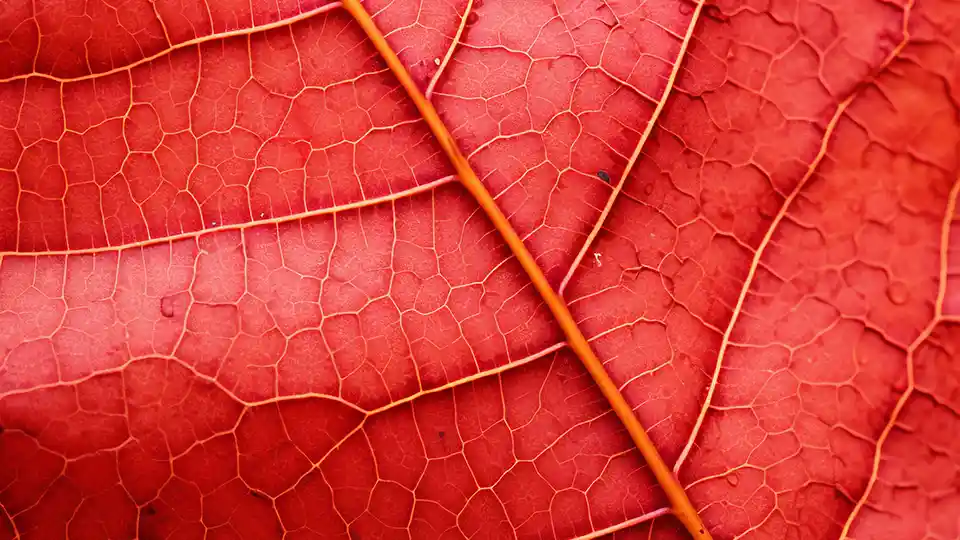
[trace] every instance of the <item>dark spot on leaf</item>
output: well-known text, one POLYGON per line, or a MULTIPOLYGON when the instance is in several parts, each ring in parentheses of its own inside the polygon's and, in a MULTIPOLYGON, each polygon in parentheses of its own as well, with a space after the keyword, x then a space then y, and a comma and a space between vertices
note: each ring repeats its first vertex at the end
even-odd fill
POLYGON ((899 281, 893 281, 887 288, 887 295, 889 300, 894 304, 899 306, 905 304, 910 298, 910 288, 906 283, 899 281))
POLYGON ((438 435, 440 439, 444 439, 445 437, 445 431, 440 431, 439 430, 438 435))
POLYGON ((0 426, 0 435, 2 435, 4 433, 5 429, 1 424, 0 426))
POLYGON ((472 25, 476 23, 479 19, 479 15, 475 12, 472 11, 467 17, 467 25, 472 25))
POLYGON ((596 175, 602 180, 607 183, 611 183, 611 178, 607 172, 603 170, 599 170, 596 175))
POLYGON ((149 504, 143 508, 144 513, 151 516, 157 514, 157 510, 155 508, 152 504, 149 504))
POLYGON ((249 492, 250 496, 251 496, 258 499, 262 499, 264 498, 263 494, 256 490, 251 489, 249 492))
POLYGON ((169 296, 163 296, 160 301, 160 311, 162 316, 167 318, 171 318, 175 315, 174 303, 174 299, 169 296))

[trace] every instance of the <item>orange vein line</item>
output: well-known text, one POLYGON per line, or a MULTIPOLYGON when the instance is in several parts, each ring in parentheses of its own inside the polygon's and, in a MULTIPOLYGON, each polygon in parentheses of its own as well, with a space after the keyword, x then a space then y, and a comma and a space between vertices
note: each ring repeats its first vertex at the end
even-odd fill
POLYGON ((178 234, 109 246, 80 249, 52 250, 29 252, 31 251, 0 251, 0 259, 7 256, 44 256, 93 254, 118 251, 138 247, 142 248, 160 244, 168 244, 181 240, 188 239, 223 231, 243 230, 264 225, 277 225, 318 216, 333 214, 359 209, 409 197, 433 190, 454 181, 455 176, 446 176, 402 191, 349 203, 270 218, 253 220, 249 222, 223 225, 178 234))
POLYGON ((670 513, 670 508, 661 508, 642 515, 616 524, 588 534, 577 537, 573 540, 591 540, 603 537, 614 533, 643 523, 652 521, 659 517, 661 517, 670 513))
POLYGON ((848 98, 841 102, 826 128, 819 151, 794 189, 786 198, 759 245, 752 260, 735 306, 719 347, 714 373, 699 415, 686 444, 674 465, 674 472, 678 472, 692 449, 712 402, 723 365, 726 352, 731 343, 732 332, 737 323, 747 296, 757 272, 761 258, 792 204, 816 170, 825 155, 833 132, 841 116, 856 95, 852 93, 848 98))
POLYGON ((594 226, 561 283, 558 290, 559 294, 562 295, 603 226, 625 184, 628 177, 640 156, 647 141, 656 125, 674 86, 687 50, 706 0, 699 0, 693 14, 665 88, 658 103, 641 136, 618 182, 610 195, 606 204, 594 226))
MULTIPOLYGON (((733 330, 737 323, 750 288, 753 283, 760 261, 774 234, 795 200, 813 175, 825 156, 838 122, 848 107, 858 96, 859 92, 854 91, 839 104, 834 114, 825 128, 818 153, 811 162, 805 174, 785 200, 760 243, 752 260, 740 294, 722 339, 713 376, 699 415, 686 444, 674 466, 673 471, 678 472, 691 451, 711 405, 721 372, 726 351, 730 344, 733 330)), ((885 69, 900 53, 909 41, 908 24, 910 12, 913 4, 912 0, 904 7, 903 39, 877 68, 876 74, 885 69)))
POLYGON ((120 365, 95 371, 74 380, 38 384, 28 388, 19 388, 0 393, 0 400, 13 396, 21 396, 42 390, 58 388, 67 385, 78 385, 108 375, 122 373, 133 365, 148 359, 161 359, 174 363, 191 372, 192 376, 213 386, 230 399, 246 408, 253 408, 275 403, 301 400, 305 398, 322 399, 338 403, 362 414, 367 418, 373 417, 431 394, 450 391, 469 383, 506 373, 556 352, 568 345, 561 341, 525 357, 494 368, 463 377, 440 386, 419 391, 373 409, 366 409, 357 404, 336 395, 314 392, 303 392, 295 394, 277 396, 259 400, 246 400, 224 386, 216 376, 210 376, 197 371, 196 367, 173 355, 143 355, 129 358, 120 365))
POLYGON ((8 523, 10 523, 13 534, 13 540, 19 540, 21 537, 16 523, 13 518, 13 514, 8 511, 5 507, 1 501, 0 504, 0 516, 6 516, 8 523))
POLYGON ((500 233, 546 303, 566 336, 568 344, 578 356, 625 427, 670 501, 674 513, 695 539, 711 539, 687 495, 670 469, 665 463, 637 418, 583 335, 564 302, 551 287, 535 260, 459 149, 431 103, 424 97, 405 68, 359 0, 344 0, 343 5, 362 28, 413 101, 451 162, 465 188, 472 194, 495 227, 500 233))
POLYGON ((885 444, 915 388, 914 357, 917 348, 926 341, 943 318, 943 304, 946 297, 950 233, 951 225, 957 209, 957 200, 960 195, 960 178, 955 182, 950 194, 941 228, 939 281, 937 296, 934 307, 934 316, 923 331, 908 348, 906 358, 907 384, 904 391, 898 400, 887 423, 878 438, 873 460, 871 473, 866 488, 845 523, 840 536, 841 540, 846 539, 857 516, 868 500, 877 481, 885 444))
POLYGON ((458 379, 433 388, 420 391, 377 408, 366 411, 367 416, 372 416, 394 408, 398 406, 418 399, 431 394, 448 391, 468 383, 480 380, 509 371, 532 362, 564 348, 566 344, 561 342, 552 345, 525 357, 494 368, 478 372, 458 379))
POLYGON ((179 50, 210 41, 221 40, 236 36, 247 35, 264 32, 273 29, 292 25, 294 23, 334 9, 341 6, 341 2, 333 2, 293 16, 263 25, 258 25, 240 29, 210 34, 174 44, 151 55, 122 66, 116 67, 110 70, 72 77, 62 77, 34 71, 5 78, 0 78, 0 83, 4 83, 31 78, 41 78, 60 83, 76 82, 104 77, 118 73, 127 71, 179 50))
POLYGON ((468 17, 471 13, 473 5, 473 0, 468 0, 457 31, 450 46, 445 54, 437 71, 431 79, 425 92, 425 98, 431 99, 434 90, 453 55, 456 48, 460 42, 463 33, 467 24, 468 17))

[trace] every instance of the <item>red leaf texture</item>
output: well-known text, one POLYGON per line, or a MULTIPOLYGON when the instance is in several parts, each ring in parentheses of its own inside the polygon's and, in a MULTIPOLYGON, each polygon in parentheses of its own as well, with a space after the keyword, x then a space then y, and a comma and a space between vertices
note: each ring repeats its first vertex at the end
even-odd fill
MULTIPOLYGON (((446 146, 356 20, 338 1, 9 0, 0 12, 0 539, 455 539, 688 538, 673 500, 584 366, 525 266, 468 189, 446 146)), ((960 3, 939 0, 364 0, 364 6, 542 272, 712 535, 719 539, 947 539, 960 538, 960 163, 960 3)))

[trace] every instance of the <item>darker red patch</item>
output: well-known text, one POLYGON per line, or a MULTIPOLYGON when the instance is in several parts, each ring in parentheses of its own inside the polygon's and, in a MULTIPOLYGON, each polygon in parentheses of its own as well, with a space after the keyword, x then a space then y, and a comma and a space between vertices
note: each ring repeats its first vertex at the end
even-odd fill
POLYGON ((168 318, 172 318, 176 313, 175 302, 173 297, 166 296, 161 298, 160 303, 160 311, 162 316, 168 318))

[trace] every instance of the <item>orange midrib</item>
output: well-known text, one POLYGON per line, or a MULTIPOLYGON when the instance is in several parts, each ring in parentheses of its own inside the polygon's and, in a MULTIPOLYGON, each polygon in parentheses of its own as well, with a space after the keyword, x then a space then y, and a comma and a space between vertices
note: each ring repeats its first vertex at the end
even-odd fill
POLYGON ((671 469, 665 463, 640 422, 590 346, 586 338, 577 325, 565 303, 551 287, 543 272, 517 233, 462 154, 431 103, 422 93, 359 0, 343 0, 342 5, 355 19, 374 45, 418 109, 453 166, 462 184, 473 196, 501 235, 547 305, 567 338, 568 344, 584 365, 625 427, 670 501, 673 512, 693 538, 707 540, 712 538, 671 469))

